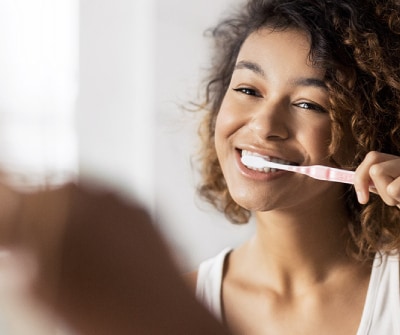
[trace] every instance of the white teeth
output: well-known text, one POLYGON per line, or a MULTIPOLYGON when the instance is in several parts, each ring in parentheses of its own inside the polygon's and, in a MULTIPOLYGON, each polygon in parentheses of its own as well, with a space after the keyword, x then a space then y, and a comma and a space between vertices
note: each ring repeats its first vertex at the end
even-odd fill
MULTIPOLYGON (((247 156, 255 156, 262 157, 266 160, 282 164, 292 164, 291 162, 276 158, 272 158, 268 156, 264 156, 254 152, 251 152, 246 150, 242 150, 242 157, 247 156)), ((278 169, 266 167, 267 168, 257 168, 250 166, 246 165, 248 168, 257 171, 267 173, 273 173, 279 171, 278 169)))

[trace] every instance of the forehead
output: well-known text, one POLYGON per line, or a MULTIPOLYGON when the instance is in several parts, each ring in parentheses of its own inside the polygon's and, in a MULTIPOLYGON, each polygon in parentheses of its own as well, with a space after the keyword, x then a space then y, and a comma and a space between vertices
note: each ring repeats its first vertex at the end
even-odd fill
POLYGON ((237 62, 244 61, 251 61, 256 63, 267 70, 270 68, 291 71, 297 71, 308 72, 314 76, 323 77, 325 71, 313 65, 310 56, 310 40, 307 34, 303 31, 294 29, 278 30, 273 30, 268 28, 264 28, 250 34, 244 42, 238 56, 237 62))

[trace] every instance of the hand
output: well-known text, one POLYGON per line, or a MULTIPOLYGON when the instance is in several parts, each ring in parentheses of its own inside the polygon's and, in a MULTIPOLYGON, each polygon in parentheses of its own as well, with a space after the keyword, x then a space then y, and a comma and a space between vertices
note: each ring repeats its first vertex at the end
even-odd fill
POLYGON ((366 204, 369 199, 369 193, 370 191, 379 195, 388 206, 396 206, 400 209, 400 157, 398 156, 372 151, 368 153, 363 161, 356 170, 354 184, 357 194, 358 199, 361 204, 366 204))

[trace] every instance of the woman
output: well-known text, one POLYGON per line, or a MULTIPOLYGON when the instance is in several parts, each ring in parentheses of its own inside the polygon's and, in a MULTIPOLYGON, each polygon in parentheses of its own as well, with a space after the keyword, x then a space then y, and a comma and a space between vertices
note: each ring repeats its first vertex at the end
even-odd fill
POLYGON ((197 296, 236 334, 400 334, 399 248, 400 244, 400 141, 400 3, 389 0, 265 0, 250 0, 237 14, 219 24, 213 31, 216 44, 216 54, 202 105, 207 112, 200 132, 203 140, 201 194, 235 223, 246 223, 254 213, 257 227, 255 236, 234 250, 228 249, 202 264, 190 279, 195 283, 197 296), (268 160, 295 165, 323 165, 356 171, 354 186, 317 180, 299 174, 271 169, 259 170, 243 164, 241 158, 248 155, 261 156, 268 160))

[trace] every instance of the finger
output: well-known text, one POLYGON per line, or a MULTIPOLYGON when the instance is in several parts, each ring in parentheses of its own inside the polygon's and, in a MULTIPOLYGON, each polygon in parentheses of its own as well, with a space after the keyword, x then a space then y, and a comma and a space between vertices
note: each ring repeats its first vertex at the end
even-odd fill
POLYGON ((369 192, 371 193, 378 194, 378 190, 376 189, 375 184, 374 186, 373 184, 369 186, 369 192))
POLYGON ((378 162, 374 163, 377 164, 382 168, 373 167, 371 166, 372 171, 372 175, 373 177, 375 171, 378 175, 382 173, 386 174, 394 179, 398 178, 400 175, 400 157, 394 156, 390 156, 392 157, 388 160, 378 162), (376 171, 373 170, 376 169, 376 171))
POLYGON ((388 185, 386 190, 388 195, 393 199, 396 205, 400 204, 400 177, 395 179, 388 185))
POLYGON ((393 182, 393 178, 387 174, 384 168, 381 164, 377 164, 370 167, 370 175, 373 181, 375 189, 376 189, 377 193, 387 205, 392 206, 396 205, 398 203, 388 192, 389 185, 393 182))
POLYGON ((400 203, 400 159, 396 158, 391 160, 372 165, 370 169, 370 175, 374 184, 377 189, 378 193, 386 204, 390 206, 396 205, 400 203))
POLYGON ((387 189, 388 185, 392 183, 400 174, 400 160, 398 156, 376 152, 376 150, 368 153, 363 161, 357 169, 356 172, 354 183, 359 202, 363 204, 367 203, 369 199, 369 192, 378 193, 388 205, 393 205, 399 203, 393 199, 387 189))
MULTIPOLYGON (((361 204, 366 204, 369 199, 369 188, 372 182, 369 172, 371 166, 376 160, 375 153, 370 152, 366 156, 362 162, 357 168, 355 172, 354 181, 354 185, 356 192, 358 200, 361 204)), ((378 190, 373 190, 376 191, 378 190)))

